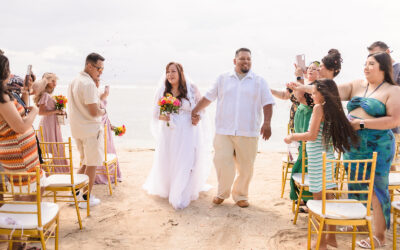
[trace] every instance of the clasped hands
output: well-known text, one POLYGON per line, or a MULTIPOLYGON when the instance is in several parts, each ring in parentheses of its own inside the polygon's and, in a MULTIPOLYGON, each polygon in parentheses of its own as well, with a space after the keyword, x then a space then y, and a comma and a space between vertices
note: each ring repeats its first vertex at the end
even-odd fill
POLYGON ((199 122, 200 120, 200 115, 194 112, 192 112, 191 115, 192 125, 196 126, 199 122))

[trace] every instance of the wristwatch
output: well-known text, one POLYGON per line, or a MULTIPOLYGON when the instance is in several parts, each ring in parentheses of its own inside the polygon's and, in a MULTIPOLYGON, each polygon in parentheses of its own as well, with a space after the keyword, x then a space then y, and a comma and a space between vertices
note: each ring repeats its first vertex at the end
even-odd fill
POLYGON ((364 129, 365 127, 365 122, 366 121, 362 120, 360 122, 360 129, 364 129))
POLYGON ((304 78, 300 76, 299 76, 295 79, 299 80, 303 80, 304 78))

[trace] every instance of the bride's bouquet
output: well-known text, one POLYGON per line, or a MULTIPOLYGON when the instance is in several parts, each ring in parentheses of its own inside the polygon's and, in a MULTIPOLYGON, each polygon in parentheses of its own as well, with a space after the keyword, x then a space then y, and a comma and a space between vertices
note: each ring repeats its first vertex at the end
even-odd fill
MULTIPOLYGON (((178 99, 174 97, 169 93, 167 93, 166 96, 162 97, 158 102, 158 106, 160 107, 160 115, 165 115, 173 113, 178 113, 181 105, 181 103, 178 99)), ((169 126, 169 122, 167 122, 167 126, 169 126)))
MULTIPOLYGON (((57 95, 59 96, 54 96, 55 102, 56 102, 55 105, 56 110, 60 110, 63 111, 66 107, 67 102, 67 98, 66 97, 62 95, 57 95)), ((57 115, 57 119, 59 124, 62 125, 66 125, 66 118, 67 118, 66 114, 64 115, 57 115)))
POLYGON ((116 137, 117 136, 121 136, 125 134, 126 130, 126 129, 125 125, 120 126, 122 127, 113 127, 112 129, 114 132, 116 137))

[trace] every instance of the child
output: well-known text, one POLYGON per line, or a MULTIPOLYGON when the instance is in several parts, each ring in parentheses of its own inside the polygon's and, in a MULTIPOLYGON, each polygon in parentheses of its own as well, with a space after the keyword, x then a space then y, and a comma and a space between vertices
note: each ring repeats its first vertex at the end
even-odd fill
MULTIPOLYGON (((312 114, 308 131, 304 133, 296 133, 289 135, 283 140, 288 144, 294 141, 307 141, 308 168, 308 172, 310 184, 309 189, 313 194, 313 200, 322 200, 322 152, 325 151, 328 159, 335 159, 332 148, 328 145, 331 143, 336 151, 343 152, 350 149, 351 143, 357 143, 358 137, 347 119, 343 110, 342 105, 336 84, 332 79, 322 79, 316 81, 311 94, 315 104, 312 114)), ((326 249, 328 245, 337 247, 335 234, 322 235, 320 249, 326 249)), ((332 170, 329 164, 326 170, 326 180, 332 180, 332 170)), ((337 186, 333 183, 329 183, 326 188, 331 189, 337 186)), ((328 231, 336 231, 336 226, 328 226, 328 231)), ((326 197, 331 200, 334 197, 326 197)))

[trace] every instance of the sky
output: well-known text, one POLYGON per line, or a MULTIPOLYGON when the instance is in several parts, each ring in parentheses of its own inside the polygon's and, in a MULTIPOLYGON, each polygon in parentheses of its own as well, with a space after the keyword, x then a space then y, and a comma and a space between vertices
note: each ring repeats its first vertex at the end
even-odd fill
POLYGON ((385 41, 393 49, 392 57, 400 61, 400 37, 399 33, 400 17, 400 1, 366 0, 308 1, 291 1, 287 0, 271 1, 206 0, 130 1, 115 0, 111 1, 91 0, 78 1, 70 0, 7 0, 2 2, 0 29, 2 36, 0 47, 10 59, 11 69, 14 74, 25 75, 27 64, 32 64, 34 72, 39 76, 45 72, 54 72, 59 76, 61 84, 67 84, 83 69, 85 57, 92 52, 98 52, 106 58, 102 83, 114 85, 151 86, 156 85, 163 73, 168 62, 175 61, 182 63, 186 74, 200 86, 210 86, 219 74, 233 69, 234 51, 242 46, 252 49, 253 70, 264 77, 273 87, 280 86, 294 78, 294 63, 296 54, 305 54, 307 62, 320 59, 333 47, 341 52, 343 60, 342 71, 337 79, 338 83, 363 78, 363 67, 367 54, 366 47, 376 40, 385 41))

